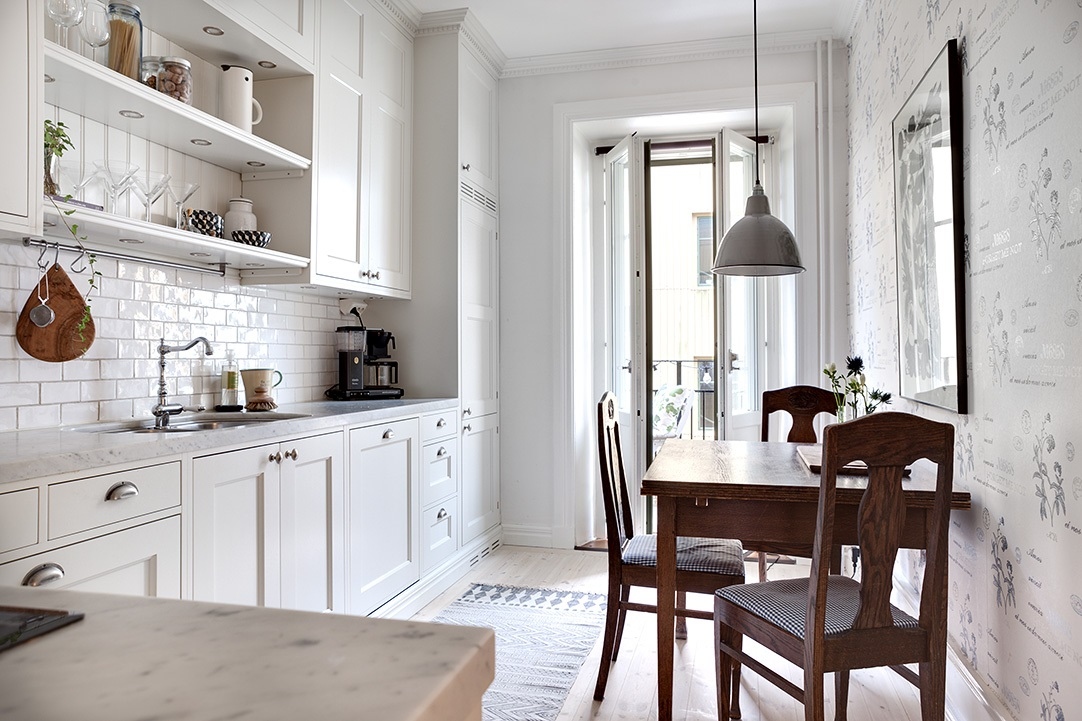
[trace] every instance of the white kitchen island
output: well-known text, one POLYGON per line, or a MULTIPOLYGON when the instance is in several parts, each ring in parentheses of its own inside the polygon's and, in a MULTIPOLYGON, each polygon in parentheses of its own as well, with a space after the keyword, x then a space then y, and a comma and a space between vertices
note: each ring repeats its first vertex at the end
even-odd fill
POLYGON ((494 631, 488 629, 218 604, 32 588, 0 587, 0 605, 60 609, 85 613, 84 619, 0 652, 0 717, 8 721, 84 721, 249 719, 295 721, 351 719, 361 721, 478 721, 481 717, 481 697, 495 675, 494 631))

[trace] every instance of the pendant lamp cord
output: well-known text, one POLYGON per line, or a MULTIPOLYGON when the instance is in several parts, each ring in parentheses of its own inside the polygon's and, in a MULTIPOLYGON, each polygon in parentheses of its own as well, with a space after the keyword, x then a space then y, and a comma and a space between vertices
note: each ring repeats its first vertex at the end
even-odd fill
POLYGON ((753 54, 754 76, 754 95, 755 117, 755 184, 760 186, 759 153, 759 126, 758 103, 758 90, 757 35, 757 0, 753 0, 753 54))

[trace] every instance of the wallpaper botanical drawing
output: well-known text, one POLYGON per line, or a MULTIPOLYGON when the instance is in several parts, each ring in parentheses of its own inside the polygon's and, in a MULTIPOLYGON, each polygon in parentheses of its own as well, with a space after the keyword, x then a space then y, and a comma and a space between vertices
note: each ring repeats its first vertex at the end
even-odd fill
POLYGON ((963 69, 967 345, 970 368, 970 415, 960 416, 898 399, 897 408, 957 423, 956 486, 973 494, 973 511, 952 516, 949 614, 951 643, 982 685, 990 703, 1008 718, 1029 721, 1079 721, 1082 715, 1082 611, 1082 458, 1076 454, 1082 437, 1082 106, 1082 0, 864 0, 859 9, 850 51, 848 252, 850 264, 849 313, 851 347, 862 352, 876 386, 898 388, 898 352, 891 120, 949 37, 959 38, 963 69))

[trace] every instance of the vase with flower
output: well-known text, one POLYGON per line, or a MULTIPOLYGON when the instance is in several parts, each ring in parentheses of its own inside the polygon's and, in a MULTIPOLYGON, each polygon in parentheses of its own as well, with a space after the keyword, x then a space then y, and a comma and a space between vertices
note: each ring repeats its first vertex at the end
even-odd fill
POLYGON ((876 388, 869 388, 864 373, 864 362, 860 356, 846 357, 846 366, 844 375, 839 371, 835 363, 831 362, 824 366, 823 372, 831 383, 831 388, 837 403, 837 422, 844 422, 875 411, 881 405, 891 403, 892 394, 876 388))

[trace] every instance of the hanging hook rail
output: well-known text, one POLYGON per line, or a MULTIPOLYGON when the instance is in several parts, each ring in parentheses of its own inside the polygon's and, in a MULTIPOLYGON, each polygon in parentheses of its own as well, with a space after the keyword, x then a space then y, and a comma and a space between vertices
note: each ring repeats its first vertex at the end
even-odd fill
POLYGON ((53 247, 57 252, 61 251, 72 252, 81 255, 85 253, 92 253, 99 257, 136 262, 182 270, 188 270, 206 274, 225 275, 226 262, 206 266, 192 265, 163 260, 159 260, 118 253, 105 250, 85 250, 79 246, 62 244, 29 237, 23 237, 23 245, 27 247, 35 247, 44 249, 53 247))

